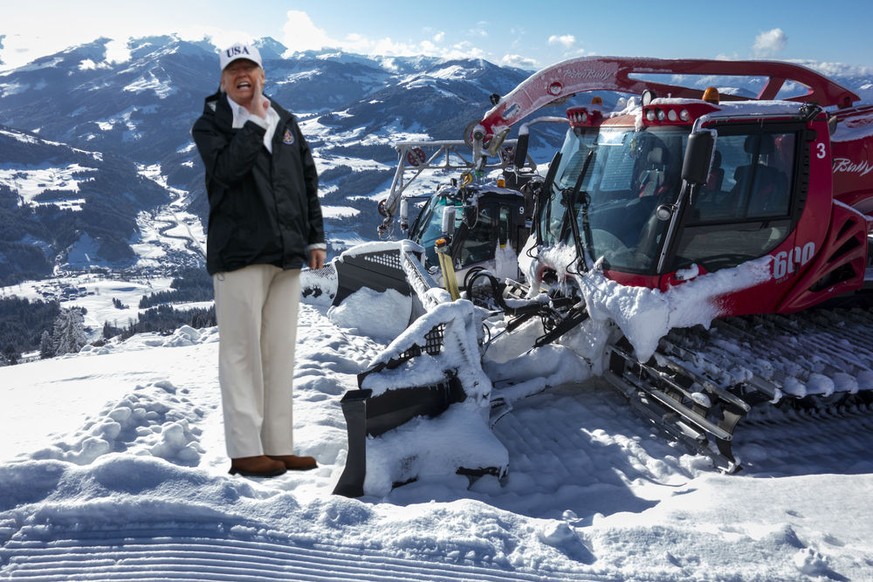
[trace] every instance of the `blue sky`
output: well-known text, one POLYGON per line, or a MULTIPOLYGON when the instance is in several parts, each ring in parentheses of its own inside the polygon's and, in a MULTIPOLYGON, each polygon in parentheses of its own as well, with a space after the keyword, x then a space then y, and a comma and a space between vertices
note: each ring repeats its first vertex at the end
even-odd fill
POLYGON ((536 69, 573 56, 604 55, 700 58, 765 58, 830 62, 873 68, 873 3, 868 0, 845 0, 837 4, 804 0, 731 0, 724 2, 702 2, 613 0, 596 2, 580 0, 499 1, 441 0, 433 2, 403 2, 382 0, 308 1, 150 0, 142 3, 116 0, 46 0, 25 2, 0 0, 1 69, 19 66, 39 56, 104 36, 124 42, 130 36, 176 33, 184 38, 198 39, 208 35, 220 46, 236 40, 271 36, 292 49, 335 47, 362 54, 460 56, 482 57, 496 63, 536 69))

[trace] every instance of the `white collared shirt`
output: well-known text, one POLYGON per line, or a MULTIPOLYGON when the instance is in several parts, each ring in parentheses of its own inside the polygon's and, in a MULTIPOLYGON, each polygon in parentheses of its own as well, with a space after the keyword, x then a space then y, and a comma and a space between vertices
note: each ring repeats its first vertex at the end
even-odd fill
POLYGON ((233 113, 233 120, 232 127, 237 129, 243 127, 246 121, 250 120, 267 130, 263 139, 264 145, 272 154, 272 142, 273 136, 280 120, 278 113, 270 106, 267 110, 267 115, 266 119, 253 115, 246 109, 227 96, 227 100, 233 113))

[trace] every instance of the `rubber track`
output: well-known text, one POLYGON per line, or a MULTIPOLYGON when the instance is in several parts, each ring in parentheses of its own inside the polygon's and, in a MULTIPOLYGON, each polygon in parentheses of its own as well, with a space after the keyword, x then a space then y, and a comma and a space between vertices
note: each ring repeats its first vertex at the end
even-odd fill
POLYGON ((873 314, 868 310, 855 308, 830 310, 820 309, 787 316, 775 315, 740 317, 714 321, 710 331, 700 327, 672 330, 664 341, 681 347, 694 355, 686 364, 690 368, 707 376, 723 387, 730 386, 730 379, 752 374, 781 390, 788 384, 798 383, 806 386, 810 395, 816 391, 816 374, 836 380, 837 392, 844 388, 849 377, 853 378, 860 390, 873 390, 873 314))

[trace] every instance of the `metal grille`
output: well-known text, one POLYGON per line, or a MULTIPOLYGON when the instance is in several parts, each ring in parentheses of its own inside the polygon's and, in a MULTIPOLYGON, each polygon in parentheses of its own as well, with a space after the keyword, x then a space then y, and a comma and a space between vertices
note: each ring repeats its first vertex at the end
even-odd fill
POLYGON ((444 334, 446 325, 445 323, 441 323, 430 330, 425 336, 426 341, 424 351, 430 355, 438 355, 442 350, 444 343, 444 334))
POLYGON ((376 252, 361 255, 361 259, 367 261, 392 268, 399 270, 402 270, 400 259, 400 254, 398 250, 390 250, 392 251, 376 252))
POLYGON ((401 353, 395 361, 399 363, 420 355, 424 353, 434 356, 441 353, 444 342, 445 323, 441 323, 431 329, 425 336, 425 345, 423 346, 416 344, 409 349, 401 353))

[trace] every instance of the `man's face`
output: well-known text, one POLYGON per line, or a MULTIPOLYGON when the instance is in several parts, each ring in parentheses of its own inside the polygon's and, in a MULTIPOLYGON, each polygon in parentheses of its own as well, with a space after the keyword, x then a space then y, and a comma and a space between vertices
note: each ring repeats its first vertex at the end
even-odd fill
POLYGON ((256 81, 262 87, 265 80, 265 75, 263 69, 253 62, 246 59, 239 59, 229 64, 222 72, 221 84, 230 98, 240 105, 247 105, 254 95, 256 81))

